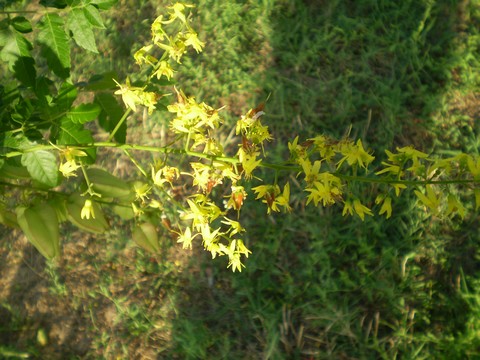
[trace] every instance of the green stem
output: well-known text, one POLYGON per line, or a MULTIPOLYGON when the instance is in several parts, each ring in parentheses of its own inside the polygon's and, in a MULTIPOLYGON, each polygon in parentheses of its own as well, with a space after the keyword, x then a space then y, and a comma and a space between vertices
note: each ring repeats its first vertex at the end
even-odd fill
POLYGON ((111 133, 108 139, 109 142, 112 141, 116 133, 122 125, 132 110, 129 107, 125 112, 122 117, 118 122, 117 124, 111 133))
POLYGON ((35 187, 34 185, 30 184, 26 185, 24 184, 5 182, 7 181, 0 181, 0 186, 23 189, 27 189, 31 190, 32 189, 36 191, 44 192, 50 194, 67 197, 70 195, 63 192, 39 187, 35 187))
POLYGON ((130 160, 138 169, 142 174, 144 177, 148 178, 148 176, 146 172, 141 166, 133 157, 128 151, 129 150, 125 149, 123 150, 126 155, 130 160))
POLYGON ((343 180, 354 181, 371 183, 384 184, 393 184, 416 185, 435 185, 458 184, 475 184, 480 182, 480 180, 470 179, 461 179, 439 180, 403 180, 395 179, 377 178, 357 176, 346 175, 335 172, 331 174, 343 180))
MULTIPOLYGON (((173 149, 169 146, 160 147, 129 144, 122 144, 110 142, 97 142, 89 144, 55 145, 47 145, 45 144, 37 145, 24 149, 15 151, 5 154, 6 158, 20 156, 24 153, 34 152, 41 150, 56 150, 66 148, 88 149, 94 147, 116 148, 124 151, 127 150, 145 151, 155 153, 169 153, 185 155, 204 159, 212 161, 216 161, 234 164, 240 163, 238 158, 230 157, 221 157, 183 149, 173 149)), ((426 185, 466 184, 476 184, 480 183, 480 179, 461 179, 439 180, 406 180, 347 175, 336 172, 332 172, 332 174, 343 180, 382 184, 426 185)), ((302 171, 301 167, 293 165, 283 165, 267 163, 263 162, 258 166, 279 171, 298 172, 302 171)))
POLYGON ((40 12, 33 10, 12 10, 10 11, 1 11, 0 13, 3 14, 26 14, 31 13, 35 14, 40 12))

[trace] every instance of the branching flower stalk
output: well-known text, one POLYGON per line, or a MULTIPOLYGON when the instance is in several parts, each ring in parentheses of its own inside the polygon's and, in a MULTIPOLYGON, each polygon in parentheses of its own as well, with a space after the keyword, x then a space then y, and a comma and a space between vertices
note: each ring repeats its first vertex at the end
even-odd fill
MULTIPOLYGON (((126 109, 111 131, 107 142, 96 142, 82 134, 84 117, 80 125, 68 119, 58 125, 68 134, 75 134, 71 142, 64 140, 53 143, 22 143, 1 155, 6 159, 20 158, 27 165, 31 178, 49 183, 51 188, 57 186, 58 169, 65 179, 76 177, 79 167, 83 173, 74 193, 59 200, 52 191, 26 181, 25 188, 46 193, 45 203, 56 211, 58 219, 66 219, 86 231, 100 233, 109 228, 102 209, 108 206, 118 215, 127 220, 134 219, 133 240, 147 251, 159 251, 158 229, 169 234, 185 249, 191 249, 193 242, 200 241, 213 258, 224 255, 228 260, 228 267, 235 271, 242 271, 244 259, 251 253, 244 240, 245 229, 241 223, 241 212, 247 198, 251 197, 265 204, 267 214, 291 211, 292 186, 288 180, 279 184, 279 172, 295 174, 304 194, 304 205, 319 207, 341 206, 343 216, 357 216, 362 220, 375 215, 391 217, 397 198, 409 190, 416 196, 420 205, 439 217, 465 216, 469 207, 457 194, 456 187, 464 187, 474 195, 475 210, 480 209, 480 156, 462 153, 448 158, 438 158, 419 151, 409 146, 386 152, 387 159, 373 172, 375 157, 360 140, 334 139, 322 134, 302 141, 297 137, 288 143, 288 159, 280 163, 267 162, 268 144, 273 138, 264 122, 264 104, 250 110, 235 123, 237 149, 225 149, 215 134, 222 123, 221 109, 216 109, 187 95, 175 86, 168 91, 154 90, 153 79, 169 81, 175 76, 175 69, 189 47, 200 53, 204 45, 190 25, 187 11, 192 5, 177 3, 170 7, 166 17, 160 16, 153 22, 151 29, 151 43, 144 46, 134 54, 135 63, 149 70, 144 84, 131 84, 129 78, 123 83, 117 82, 119 88, 114 94, 121 96, 126 109), (166 107, 173 116, 169 124, 173 140, 166 146, 151 146, 113 142, 116 134, 129 117, 143 107, 151 114, 157 110, 158 101, 168 94, 174 94, 175 101, 166 107), (114 148, 124 152, 140 173, 141 180, 126 182, 99 168, 90 166, 89 157, 98 148, 114 148), (353 183, 375 184, 379 191, 375 199, 362 199, 352 188, 353 183), (37 174, 32 163, 56 161, 57 157, 61 163, 52 174, 37 174), (158 159, 144 168, 133 156, 138 151, 158 154, 158 159), (274 183, 262 183, 259 168, 275 171, 274 183), (179 168, 186 158, 190 168, 179 168), (252 195, 246 190, 253 184, 252 195), (90 139, 84 142, 77 140, 83 137, 90 139)), ((0 169, 2 177, 18 180, 19 170, 5 166, 0 169)), ((18 188, 19 184, 0 180, 0 185, 18 188)), ((15 129, 10 133, 12 138, 21 130, 15 129)), ((35 212, 27 211, 27 216, 36 216, 35 212)), ((18 213, 24 216, 24 207, 18 213)))

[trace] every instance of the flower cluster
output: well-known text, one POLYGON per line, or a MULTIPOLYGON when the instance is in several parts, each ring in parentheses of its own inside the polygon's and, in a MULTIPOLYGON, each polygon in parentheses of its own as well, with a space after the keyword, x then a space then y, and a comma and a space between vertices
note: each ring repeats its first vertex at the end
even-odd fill
POLYGON ((254 170, 260 165, 262 160, 258 158, 264 151, 264 142, 272 140, 272 137, 267 126, 263 125, 260 118, 264 113, 263 109, 264 105, 263 104, 256 108, 249 110, 246 115, 242 116, 236 124, 236 135, 241 135, 242 139, 242 142, 237 153, 238 158, 242 166, 243 172, 246 178, 250 179, 254 170))
MULTIPOLYGON (((220 109, 215 109, 204 103, 198 104, 194 97, 188 97, 181 91, 176 90, 177 94, 177 102, 168 106, 168 111, 176 114, 176 118, 171 121, 170 126, 173 131, 178 134, 188 134, 194 141, 193 149, 199 145, 210 143, 209 144, 210 148, 214 147, 211 138, 205 136, 205 129, 217 129, 222 122, 218 113, 220 109)), ((220 155, 217 151, 216 155, 220 155)))
MULTIPOLYGON (((301 179, 306 205, 328 207, 339 203, 343 208, 342 215, 357 215, 362 221, 376 213, 390 218, 393 212, 392 203, 407 187, 414 187, 412 192, 424 206, 437 215, 464 216, 467 210, 443 178, 468 173, 468 179, 480 180, 480 160, 478 156, 462 154, 448 159, 436 159, 411 147, 398 148, 396 152, 386 151, 387 158, 375 172, 370 170, 375 158, 360 139, 355 141, 347 138, 336 140, 322 134, 300 143, 298 136, 288 144, 290 158, 285 164, 270 164, 263 162, 266 156, 265 145, 272 137, 267 126, 262 123, 264 104, 250 110, 236 122, 235 131, 238 138, 238 147, 233 157, 216 137, 216 131, 223 123, 219 109, 215 109, 174 87, 176 98, 167 108, 174 116, 169 124, 174 140, 162 159, 151 166, 151 174, 141 169, 147 181, 133 183, 132 210, 137 222, 143 223, 162 211, 162 223, 184 249, 191 249, 194 241, 200 241, 213 257, 224 256, 228 257, 228 266, 234 271, 242 271, 242 256, 249 257, 250 251, 241 237, 245 231, 239 220, 241 211, 248 194, 244 186, 255 178, 254 173, 259 166, 277 171, 292 170, 301 179), (375 200, 361 199, 352 182, 378 183, 375 200), (169 152, 190 157, 187 172, 177 161, 169 152), (180 220, 172 226, 166 213, 174 205, 180 220)), ((177 3, 170 7, 167 16, 159 16, 153 23, 151 29, 151 43, 138 50, 134 55, 135 63, 152 67, 146 86, 132 86, 128 78, 118 91, 128 109, 136 111, 138 105, 146 107, 150 113, 155 110, 157 101, 162 95, 147 90, 152 79, 166 78, 166 85, 174 75, 173 63, 179 63, 189 46, 199 53, 204 45, 190 25, 186 11, 191 5, 177 3)), ((288 181, 281 188, 276 179, 273 184, 262 184, 252 188, 255 198, 266 204, 268 214, 281 211, 288 212, 292 210, 290 203, 291 188, 288 181)), ((157 248, 148 232, 149 226, 144 226, 136 234, 137 244, 149 240, 146 248, 157 248)), ((95 217, 86 202, 81 217, 95 217)), ((477 210, 480 206, 480 190, 474 188, 477 210)), ((66 173, 70 173, 67 160, 64 167, 66 173)))
POLYGON ((64 148, 66 149, 59 149, 59 151, 61 162, 59 169, 63 176, 67 178, 72 177, 77 177, 76 171, 82 166, 78 158, 85 157, 88 155, 84 151, 69 147, 64 148))
POLYGON ((365 150, 361 140, 354 141, 347 139, 337 141, 324 135, 320 135, 300 144, 297 136, 289 145, 290 161, 300 166, 300 171, 298 175, 303 175, 305 186, 304 191, 308 193, 306 204, 313 203, 316 207, 320 204, 325 207, 338 203, 342 203, 344 207, 343 214, 357 215, 363 220, 366 215, 373 215, 370 209, 361 203, 346 187, 345 178, 341 176, 340 170, 351 169, 355 174, 359 168, 368 171, 368 167, 375 158, 365 150))
MULTIPOLYGON (((150 79, 154 77, 160 79, 164 76, 169 82, 173 76, 175 71, 171 64, 171 60, 177 63, 181 63, 181 59, 190 47, 201 53, 204 46, 203 42, 199 40, 198 35, 190 25, 186 13, 187 9, 194 6, 178 2, 168 8, 168 18, 165 19, 163 15, 156 18, 151 27, 151 44, 146 45, 135 52, 134 57, 137 64, 141 66, 145 64, 154 68, 150 75, 150 79), (161 56, 156 56, 156 52, 161 52, 161 56)), ((156 107, 157 102, 163 95, 152 91, 148 91, 146 86, 142 87, 132 86, 127 78, 126 84, 121 84, 117 83, 120 89, 115 94, 121 95, 126 107, 135 112, 138 105, 146 106, 150 115, 156 107)))
MULTIPOLYGON (((338 203, 343 204, 343 215, 357 215, 363 220, 368 216, 374 216, 372 209, 363 204, 350 188, 349 184, 358 180, 367 183, 378 183, 382 192, 377 195, 374 202, 379 207, 378 214, 390 218, 392 214, 392 201, 393 193, 397 198, 405 188, 415 186, 413 192, 420 202, 434 214, 441 216, 452 216, 457 214, 461 217, 465 216, 466 210, 450 185, 458 183, 458 180, 444 180, 444 176, 460 178, 463 173, 466 184, 472 184, 480 178, 479 156, 461 154, 448 158, 434 158, 410 146, 398 148, 396 152, 386 151, 387 161, 382 162, 383 168, 371 174, 368 168, 375 158, 366 151, 361 140, 354 141, 347 139, 337 141, 324 135, 320 135, 300 144, 297 136, 288 146, 290 153, 290 161, 300 166, 299 174, 304 176, 305 190, 308 194, 306 204, 328 206, 338 203), (365 176, 359 176, 358 171, 363 169, 365 176)), ((474 188, 476 208, 480 208, 480 189, 474 188)))

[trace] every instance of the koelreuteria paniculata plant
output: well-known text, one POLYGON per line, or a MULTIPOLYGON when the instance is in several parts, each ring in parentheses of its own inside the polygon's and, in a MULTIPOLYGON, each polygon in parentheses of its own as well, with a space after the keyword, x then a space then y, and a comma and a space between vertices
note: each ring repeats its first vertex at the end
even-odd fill
POLYGON ((235 125, 237 149, 224 148, 217 131, 222 124, 222 108, 216 109, 187 95, 179 85, 171 85, 177 70, 189 48, 200 53, 205 45, 190 24, 191 5, 179 2, 167 7, 167 12, 154 20, 151 26, 151 41, 135 52, 134 59, 144 77, 142 81, 120 80, 109 74, 100 74, 85 82, 74 82, 70 73, 70 40, 88 51, 97 52, 92 28, 104 28, 100 12, 114 6, 115 0, 47 1, 41 17, 35 25, 13 11, 5 11, 0 30, 1 57, 11 74, 1 89, 1 116, 2 150, 0 154, 0 183, 4 189, 0 209, 0 221, 6 225, 20 227, 33 245, 48 259, 60 255, 60 223, 67 221, 86 231, 102 234, 110 228, 105 209, 132 223, 132 239, 147 251, 160 251, 159 233, 168 233, 185 249, 191 249, 195 242, 201 242, 213 258, 226 255, 230 269, 241 272, 244 260, 251 252, 245 244, 241 213, 247 197, 264 202, 267 214, 292 211, 291 192, 294 187, 289 181, 266 183, 259 177, 259 168, 295 174, 295 187, 302 187, 306 205, 318 207, 340 206, 344 216, 358 216, 361 220, 374 215, 391 217, 396 199, 409 190, 418 198, 418 204, 439 217, 465 216, 469 207, 456 191, 461 186, 472 195, 475 211, 480 207, 480 157, 463 153, 447 158, 426 154, 409 146, 386 152, 386 157, 379 168, 371 169, 375 157, 360 140, 336 139, 323 135, 301 140, 297 137, 288 142, 289 158, 282 163, 268 163, 266 146, 273 138, 264 120, 264 104, 248 111, 235 125), (125 143, 129 116, 143 108, 150 114, 166 110, 171 113, 167 143, 154 146, 125 143), (128 182, 93 164, 102 162, 95 154, 101 147, 121 150, 137 170, 138 177, 128 182), (351 186, 356 183, 375 184, 379 195, 374 199, 362 199, 351 186), (95 121, 110 134, 107 142, 96 142, 91 130, 83 125, 95 121), (133 156, 133 151, 151 152, 156 157, 147 166, 133 156), (37 45, 47 65, 41 72, 31 51, 37 45), (92 103, 77 103, 79 91, 94 94, 92 103), (124 109, 114 95, 121 98, 124 109))

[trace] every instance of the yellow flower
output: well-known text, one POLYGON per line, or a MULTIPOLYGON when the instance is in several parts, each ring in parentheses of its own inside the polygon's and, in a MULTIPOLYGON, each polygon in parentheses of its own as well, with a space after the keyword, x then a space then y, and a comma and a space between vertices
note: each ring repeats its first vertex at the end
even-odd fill
POLYGON ((360 139, 358 139, 355 145, 353 143, 347 142, 340 148, 341 153, 345 156, 339 161, 337 165, 337 169, 340 168, 345 159, 350 166, 357 164, 361 167, 366 169, 369 164, 374 160, 374 157, 366 152, 360 139))
POLYGON ((223 213, 218 206, 214 203, 206 200, 206 197, 202 194, 197 194, 192 196, 195 201, 190 200, 192 199, 187 199, 190 209, 183 212, 182 217, 185 220, 193 220, 192 225, 197 231, 201 231, 203 225, 213 222, 217 218, 223 213))
POLYGON ((179 234, 179 236, 177 240, 177 243, 182 243, 182 248, 185 249, 192 249, 192 241, 196 235, 192 236, 190 228, 188 228, 190 227, 186 228, 183 234, 179 234))
POLYGON ((211 245, 218 242, 217 238, 220 234, 220 228, 217 229, 213 231, 211 231, 210 225, 207 223, 201 225, 201 233, 203 240, 204 247, 209 251, 211 251, 211 245))
POLYGON ((161 203, 157 200, 153 199, 155 200, 150 201, 150 203, 148 205, 149 207, 157 209, 163 209, 163 207, 161 203))
POLYGON ((81 210, 81 218, 84 219, 84 218, 89 219, 90 219, 91 216, 94 220, 95 219, 95 215, 92 202, 90 199, 86 199, 83 207, 81 210))
POLYGON ((310 193, 307 198, 307 205, 313 201, 316 207, 321 200, 323 205, 324 206, 333 205, 337 200, 341 198, 342 193, 340 188, 341 186, 341 180, 337 177, 329 173, 321 173, 318 177, 318 181, 313 182, 313 187, 308 187, 304 190, 310 193))
POLYGON ((190 164, 194 171, 193 175, 193 185, 197 186, 205 192, 210 193, 214 186, 222 183, 222 178, 221 174, 216 173, 214 169, 209 165, 198 162, 190 164))
MULTIPOLYGON (((241 240, 232 240, 228 248, 222 244, 221 246, 222 252, 229 256, 229 263, 227 267, 232 267, 232 271, 235 272, 237 269, 240 273, 241 272, 243 264, 242 264, 240 259, 241 257, 241 253, 237 245, 238 242, 241 242, 241 240)), ((242 241, 241 248, 242 246, 242 252, 250 252, 244 246, 242 241)))
POLYGON ((298 159, 298 163, 302 166, 303 171, 305 175, 305 180, 308 186, 316 182, 319 178, 319 173, 322 162, 319 160, 315 161, 312 166, 311 161, 307 158, 305 159, 298 159))
POLYGON ((136 105, 141 103, 141 101, 136 90, 130 86, 130 82, 128 78, 127 77, 126 85, 122 85, 115 81, 120 89, 115 92, 114 94, 123 96, 122 97, 122 99, 126 107, 131 109, 132 111, 136 112, 136 105))
POLYGON ((205 43, 199 40, 198 37, 197 33, 196 33, 192 30, 190 30, 185 36, 186 40, 185 41, 185 45, 190 46, 191 46, 195 49, 197 53, 201 52, 203 47, 205 46, 205 43))
POLYGON ((344 216, 348 214, 351 215, 353 215, 353 205, 351 201, 345 201, 344 203, 344 207, 342 212, 342 216, 344 216))
POLYGON ((319 151, 320 155, 323 159, 323 160, 330 161, 335 155, 335 149, 334 142, 330 139, 323 135, 320 135, 316 137, 311 139, 310 140, 314 142, 315 148, 319 151))
POLYGON ((63 175, 64 177, 69 178, 67 177, 77 176, 77 174, 75 172, 77 169, 81 167, 81 166, 77 164, 74 160, 70 160, 65 162, 60 165, 59 170, 63 175))
POLYGON ((408 187, 404 184, 400 183, 394 183, 390 185, 393 187, 394 187, 396 196, 398 197, 400 195, 400 191, 408 187))
POLYGON ((173 5, 168 7, 167 8, 172 11, 170 12, 169 13, 170 17, 168 21, 163 21, 164 24, 168 24, 172 22, 177 19, 178 19, 185 24, 187 20, 184 13, 186 8, 191 8, 195 6, 193 5, 186 4, 178 2, 173 5))
POLYGON ((201 207, 198 205, 193 201, 187 198, 187 202, 190 208, 190 209, 183 212, 182 217, 185 220, 192 220, 194 228, 198 231, 200 230, 203 224, 208 222, 208 214, 203 207, 201 207))
POLYGON ((278 185, 261 185, 251 189, 257 194, 256 199, 264 198, 262 202, 266 203, 268 207, 267 212, 269 215, 272 210, 276 212, 279 212, 277 197, 280 193, 280 189, 278 185))
POLYGON ((407 146, 402 148, 397 148, 397 150, 400 154, 401 153, 405 154, 408 159, 411 159, 415 161, 419 159, 420 158, 427 158, 428 156, 428 154, 421 152, 415 149, 411 146, 407 146))
POLYGON ((379 175, 387 172, 392 174, 393 175, 402 175, 401 170, 399 165, 390 164, 385 162, 382 162, 382 166, 383 165, 387 166, 383 169, 375 173, 377 175, 379 175))
POLYGON ((379 215, 386 213, 386 217, 387 219, 390 218, 392 213, 391 198, 387 196, 382 195, 378 195, 375 201, 376 205, 377 204, 383 203, 381 208, 379 212, 379 215))
POLYGON ((139 216, 143 214, 145 212, 140 208, 139 208, 135 205, 136 204, 132 202, 131 204, 133 212, 135 216, 139 216))
POLYGON ((247 155, 243 150, 241 147, 239 150, 239 159, 241 162, 242 167, 244 172, 244 175, 246 179, 250 179, 253 175, 252 174, 255 169, 261 164, 262 160, 257 160, 257 157, 258 153, 250 154, 247 155))
POLYGON ((166 34, 163 28, 163 15, 161 15, 156 18, 152 24, 151 29, 152 37, 152 41, 156 44, 158 44, 165 39, 166 35, 166 34))
POLYGON ((128 77, 124 86, 120 84, 114 79, 120 89, 115 92, 116 95, 121 95, 125 106, 135 112, 136 110, 136 105, 142 105, 148 108, 149 115, 151 114, 155 108, 157 101, 157 97, 156 93, 144 91, 144 88, 135 87, 131 86, 128 77))
POLYGON ((172 46, 162 45, 164 44, 159 44, 160 47, 165 49, 168 53, 169 57, 173 59, 179 64, 181 64, 181 59, 186 52, 186 46, 184 41, 177 40, 172 46))
POLYGON ((146 63, 153 66, 156 64, 157 60, 156 58, 148 54, 148 52, 152 50, 153 45, 147 45, 136 51, 134 55, 134 58, 137 64, 140 65, 144 63, 146 63))
POLYGON ((253 188, 252 189, 257 195, 256 199, 259 199, 265 197, 267 194, 271 196, 271 194, 274 194, 279 192, 278 186, 272 185, 261 185, 253 188))
POLYGON ((232 270, 234 273, 237 269, 240 273, 242 271, 242 267, 245 267, 241 262, 239 253, 234 253, 229 259, 229 263, 227 267, 232 267, 232 270))
POLYGON ((365 217, 365 215, 373 216, 373 214, 371 210, 367 207, 362 204, 361 203, 358 199, 355 199, 353 202, 353 207, 358 216, 364 221, 365 217))
POLYGON ((420 201, 426 206, 435 214, 439 213, 440 203, 440 199, 437 197, 433 188, 431 185, 426 185, 426 195, 417 190, 414 191, 415 194, 420 201))
POLYGON ((236 245, 237 252, 244 255, 248 258, 249 254, 251 254, 251 252, 244 244, 242 240, 237 240, 236 245))
POLYGON ((169 186, 173 186, 172 181, 179 178, 180 174, 179 170, 178 169, 174 167, 166 166, 163 167, 157 171, 155 171, 155 169, 152 164, 151 166, 152 174, 152 179, 155 185, 160 186, 167 182, 171 185, 169 186))
POLYGON ((283 207, 285 212, 290 212, 292 209, 289 204, 290 198, 290 186, 288 181, 284 187, 284 189, 282 195, 278 196, 276 200, 276 202, 278 205, 283 207))
POLYGON ((147 183, 143 183, 139 181, 136 181, 133 186, 134 191, 136 196, 136 199, 139 199, 143 201, 147 198, 148 200, 148 195, 150 192, 151 188, 147 183))
POLYGON ((458 213, 461 218, 463 219, 466 213, 466 209, 465 208, 455 196, 449 193, 447 203, 447 208, 446 215, 448 215, 454 213, 458 213))
POLYGON ((238 234, 245 231, 245 230, 241 225, 239 222, 232 220, 226 217, 224 217, 225 221, 222 221, 222 223, 227 225, 231 228, 226 232, 231 236, 235 236, 233 235, 238 234))
POLYGON ((244 201, 247 196, 247 194, 245 191, 243 186, 232 186, 232 189, 231 194, 228 201, 226 205, 227 210, 228 209, 232 208, 236 210, 240 210, 243 205, 244 201))
POLYGON ((64 158, 68 161, 72 161, 75 160, 75 157, 86 157, 87 155, 87 153, 81 150, 69 147, 64 148, 66 149, 61 150, 61 156, 66 157, 64 158))
POLYGON ((167 61, 163 60, 164 61, 161 61, 157 70, 154 74, 158 77, 156 78, 160 80, 161 76, 165 76, 169 81, 173 76, 175 71, 173 69, 167 61))
POLYGON ((162 96, 157 96, 157 94, 153 92, 149 92, 145 91, 144 92, 143 89, 138 91, 138 95, 140 99, 140 104, 144 106, 148 109, 148 114, 152 114, 155 109, 156 109, 157 99, 161 97, 162 96))
POLYGON ((299 138, 297 135, 292 143, 288 142, 288 148, 292 159, 304 158, 305 156, 305 149, 300 145, 298 145, 298 142, 299 138))

